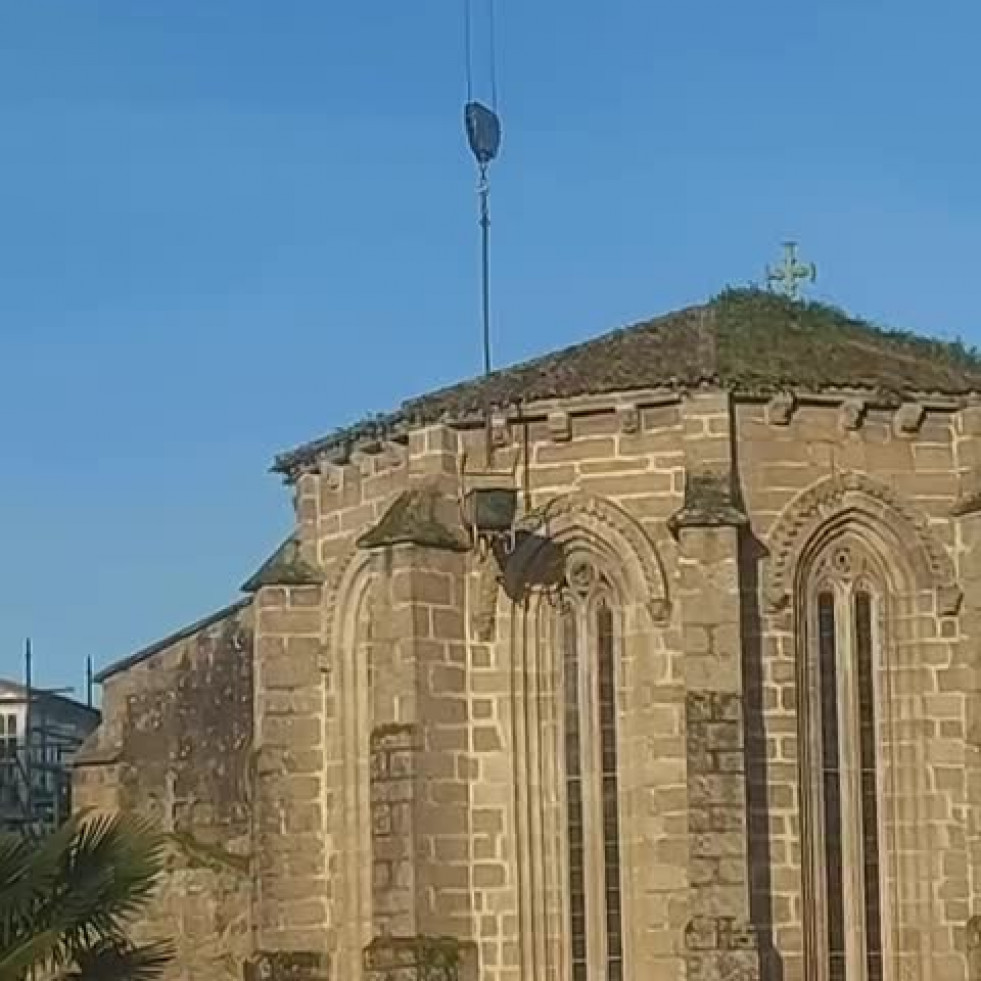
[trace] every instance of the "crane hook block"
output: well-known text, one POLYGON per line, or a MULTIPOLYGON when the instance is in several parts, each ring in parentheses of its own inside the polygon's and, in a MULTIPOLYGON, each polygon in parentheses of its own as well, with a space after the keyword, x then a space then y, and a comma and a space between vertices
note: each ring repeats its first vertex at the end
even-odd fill
POLYGON ((496 113, 479 102, 468 102, 465 108, 465 117, 466 129, 470 147, 479 165, 483 167, 495 159, 499 151, 501 140, 501 123, 496 113))

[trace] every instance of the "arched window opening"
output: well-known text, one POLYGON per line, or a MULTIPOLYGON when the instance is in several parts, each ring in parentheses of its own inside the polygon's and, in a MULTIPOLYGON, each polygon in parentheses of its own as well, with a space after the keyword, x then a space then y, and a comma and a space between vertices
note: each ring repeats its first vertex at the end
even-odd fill
POLYGON ((806 836, 812 871, 812 895, 806 905, 817 963, 825 965, 817 977, 831 981, 883 981, 883 936, 880 857, 880 783, 877 726, 877 673, 882 661, 880 624, 886 595, 882 578, 858 542, 846 540, 825 551, 814 564, 804 591, 806 639, 802 675, 804 750, 802 757, 806 836))
POLYGON ((623 981, 622 899, 621 890, 617 726, 618 635, 616 610, 610 585, 589 560, 578 559, 571 563, 562 598, 562 679, 566 857, 568 881, 568 947, 571 981, 623 981))

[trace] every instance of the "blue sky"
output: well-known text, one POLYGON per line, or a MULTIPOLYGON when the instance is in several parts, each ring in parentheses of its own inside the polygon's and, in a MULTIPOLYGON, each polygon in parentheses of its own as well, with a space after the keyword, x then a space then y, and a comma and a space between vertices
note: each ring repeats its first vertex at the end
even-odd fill
MULTIPOLYGON (((32 0, 0 5, 0 598, 0 674, 18 674, 24 636, 33 635, 43 683, 81 685, 86 655, 104 664, 237 597, 237 586, 290 529, 289 494, 266 470, 274 452, 479 369, 473 172, 462 134, 462 0, 140 0, 32 0)), ((496 361, 510 362, 753 280, 791 235, 822 272, 816 295, 897 326, 981 342, 975 296, 981 250, 981 205, 978 188, 981 7, 973 0, 820 0, 810 3, 618 0, 497 0, 505 142, 494 176, 496 361)))

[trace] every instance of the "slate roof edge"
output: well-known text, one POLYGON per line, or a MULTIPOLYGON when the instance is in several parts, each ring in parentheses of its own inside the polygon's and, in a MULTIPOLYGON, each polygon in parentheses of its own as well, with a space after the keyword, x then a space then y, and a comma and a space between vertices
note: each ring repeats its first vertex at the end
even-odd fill
POLYGON ((251 605, 253 601, 252 597, 245 597, 201 619, 178 630, 129 656, 112 663, 95 675, 94 680, 100 684, 117 674, 125 671, 151 658, 169 647, 227 619, 251 605))

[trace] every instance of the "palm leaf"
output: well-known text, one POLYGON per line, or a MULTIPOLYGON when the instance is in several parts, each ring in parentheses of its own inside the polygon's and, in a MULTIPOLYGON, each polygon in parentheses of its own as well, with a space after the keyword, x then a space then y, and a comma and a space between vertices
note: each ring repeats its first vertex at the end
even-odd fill
POLYGON ((75 967, 61 976, 60 981, 154 981, 159 978, 173 956, 172 944, 159 943, 139 947, 123 945, 104 944, 79 956, 75 967))
POLYGON ((150 970, 164 948, 144 948, 145 960, 139 960, 141 950, 126 943, 126 925, 145 908, 152 896, 163 861, 164 838, 146 822, 128 815, 77 817, 53 834, 39 840, 0 838, 0 978, 16 977, 29 965, 64 967, 71 964, 81 967, 89 956, 131 956, 135 969, 150 970))
POLYGON ((36 901, 49 893, 56 884, 61 871, 63 857, 80 827, 77 818, 69 821, 55 832, 40 839, 11 834, 0 835, 0 925, 7 923, 9 919, 30 914, 36 901))
POLYGON ((23 934, 0 952, 0 979, 21 979, 29 968, 44 965, 58 960, 57 953, 62 938, 58 930, 52 928, 23 934))

